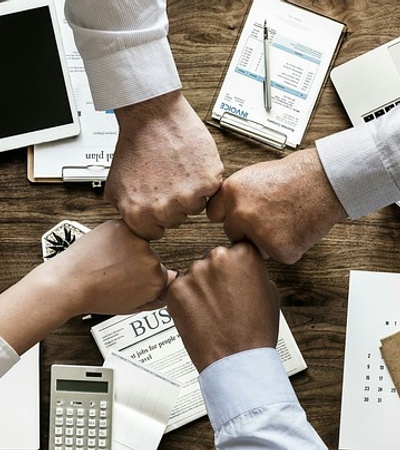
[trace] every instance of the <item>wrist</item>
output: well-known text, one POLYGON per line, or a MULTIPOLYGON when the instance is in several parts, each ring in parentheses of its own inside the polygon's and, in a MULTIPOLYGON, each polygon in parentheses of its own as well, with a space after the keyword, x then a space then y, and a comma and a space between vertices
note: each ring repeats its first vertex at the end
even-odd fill
POLYGON ((155 122, 160 123, 160 125, 174 117, 175 113, 179 112, 184 98, 180 90, 176 90, 139 103, 132 104, 115 110, 116 117, 118 121, 121 131, 127 129, 134 128, 137 133, 139 123, 141 128, 142 127, 155 122))
POLYGON ((333 225, 347 218, 348 216, 340 201, 330 183, 319 157, 317 150, 313 147, 298 152, 294 154, 298 157, 301 170, 305 179, 314 192, 313 196, 318 204, 314 205, 317 207, 324 208, 332 224, 333 225))
POLYGON ((60 295, 59 286, 63 286, 63 280, 58 276, 53 276, 51 271, 43 270, 49 264, 43 263, 28 274, 23 279, 1 294, 0 303, 0 334, 15 350, 20 355, 47 336, 53 330, 67 321, 72 315, 69 307, 65 301, 65 295, 60 295))

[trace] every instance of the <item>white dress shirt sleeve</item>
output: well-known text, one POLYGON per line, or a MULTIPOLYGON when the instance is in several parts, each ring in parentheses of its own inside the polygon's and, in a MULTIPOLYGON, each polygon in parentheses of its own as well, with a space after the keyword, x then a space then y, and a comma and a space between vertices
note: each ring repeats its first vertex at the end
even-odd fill
POLYGON ((342 205, 351 219, 356 219, 382 207, 389 205, 400 200, 400 107, 396 107, 384 116, 366 124, 352 128, 317 141, 316 144, 320 159, 328 178, 342 205))
POLYGON ((166 11, 166 0, 65 0, 65 15, 74 33, 76 45, 83 59, 96 110, 113 109, 144 101, 181 88, 181 84, 167 37, 168 31, 168 19, 166 11))
POLYGON ((20 359, 20 357, 15 351, 4 339, 0 337, 0 378, 17 363, 20 359))
POLYGON ((305 412, 301 407, 284 369, 276 350, 271 348, 262 348, 241 352, 220 360, 207 367, 200 375, 199 379, 208 414, 215 433, 215 444, 218 449, 228 450, 267 449, 326 450, 327 448, 314 429, 307 420, 305 412))

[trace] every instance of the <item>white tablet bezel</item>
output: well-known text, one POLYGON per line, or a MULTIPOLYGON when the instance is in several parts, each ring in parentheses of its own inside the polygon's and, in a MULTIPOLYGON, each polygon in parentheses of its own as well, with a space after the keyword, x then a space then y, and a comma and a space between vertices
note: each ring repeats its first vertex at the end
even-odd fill
MULTIPOLYGON (((53 0, 20 0, 12 1, 0 2, 0 16, 6 15, 27 10, 35 9, 39 7, 47 6, 49 10, 54 32, 56 44, 60 59, 65 86, 72 118, 72 122, 64 125, 52 127, 16 135, 4 137, 0 138, 0 152, 10 150, 21 148, 44 142, 49 142, 78 135, 81 129, 77 109, 75 103, 74 96, 63 46, 60 28, 58 21, 56 10, 53 0)), ((26 67, 27 75, 29 77, 29 67, 26 67)))

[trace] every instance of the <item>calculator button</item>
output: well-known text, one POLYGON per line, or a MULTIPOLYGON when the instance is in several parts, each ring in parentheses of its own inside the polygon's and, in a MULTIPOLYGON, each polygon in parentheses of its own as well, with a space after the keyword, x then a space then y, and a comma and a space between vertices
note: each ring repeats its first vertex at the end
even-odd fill
POLYGON ((73 436, 74 434, 74 429, 72 428, 66 428, 65 432, 66 436, 73 436))
POLYGON ((63 428, 61 427, 56 427, 54 431, 55 435, 58 436, 62 435, 63 433, 63 428))
POLYGON ((99 437, 103 438, 107 437, 107 430, 105 429, 100 429, 99 432, 99 437))
POLYGON ((88 426, 91 427, 95 427, 96 425, 96 419, 88 419, 88 426))
POLYGON ((107 416, 107 411, 105 410, 100 410, 100 413, 99 414, 101 418, 106 418, 107 416))
POLYGON ((66 426, 73 426, 74 422, 74 419, 71 417, 67 417, 65 421, 66 426))
POLYGON ((90 409, 89 412, 89 417, 96 417, 96 409, 90 409))
POLYGON ((103 400, 104 401, 100 401, 100 408, 103 409, 107 408, 107 401, 103 400))
POLYGON ((66 415, 69 416, 73 416, 74 414, 74 409, 72 408, 67 408, 66 411, 66 415))
POLYGON ((73 450, 73 447, 71 446, 67 446, 66 445, 65 450, 73 450))
POLYGON ((96 429, 89 429, 88 432, 88 436, 91 437, 96 437, 96 429))
POLYGON ((105 419, 100 419, 99 422, 99 426, 102 428, 106 428, 107 426, 107 420, 105 419))
POLYGON ((76 431, 76 435, 77 437, 81 437, 84 436, 85 430, 82 428, 77 428, 76 431))
POLYGON ((56 415, 59 416, 60 416, 64 414, 64 409, 61 407, 57 407, 56 410, 56 415))
POLYGON ((62 446, 58 446, 58 445, 54 447, 54 450, 63 450, 63 447, 62 446))
POLYGON ((76 426, 81 427, 83 427, 85 423, 85 419, 83 418, 77 418, 76 421, 76 426))
POLYGON ((56 436, 54 440, 55 445, 62 445, 63 443, 63 438, 58 436, 56 436))
POLYGON ((84 440, 81 438, 76 438, 76 447, 83 447, 84 440))
POLYGON ((96 443, 96 439, 89 438, 88 441, 88 446, 91 447, 95 447, 96 443))
POLYGON ((100 448, 105 448, 106 446, 106 440, 104 439, 99 439, 98 443, 100 448))
POLYGON ((64 420, 63 417, 56 417, 55 420, 55 425, 58 426, 62 426, 64 424, 64 420))
POLYGON ((77 416, 82 417, 84 414, 84 409, 82 408, 78 408, 77 411, 77 416))
POLYGON ((72 446, 73 444, 74 439, 70 437, 66 437, 65 440, 65 445, 68 446, 72 446))

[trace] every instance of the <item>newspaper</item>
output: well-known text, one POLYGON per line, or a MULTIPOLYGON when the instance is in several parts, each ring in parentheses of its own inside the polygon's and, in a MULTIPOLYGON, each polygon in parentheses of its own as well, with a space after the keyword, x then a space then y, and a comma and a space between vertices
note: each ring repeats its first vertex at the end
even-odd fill
MULTIPOLYGON (((131 315, 118 315, 106 320, 90 329, 104 359, 111 350, 117 351, 136 362, 142 364, 179 382, 182 387, 176 404, 173 409, 165 432, 169 432, 205 415, 206 411, 198 380, 198 373, 187 352, 171 317, 165 308, 131 315)), ((292 375, 306 368, 307 366, 294 338, 282 313, 280 317, 280 327, 277 350, 288 376, 292 375)))

